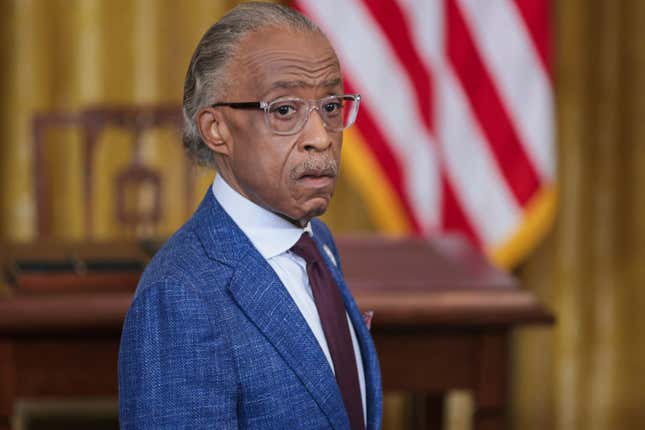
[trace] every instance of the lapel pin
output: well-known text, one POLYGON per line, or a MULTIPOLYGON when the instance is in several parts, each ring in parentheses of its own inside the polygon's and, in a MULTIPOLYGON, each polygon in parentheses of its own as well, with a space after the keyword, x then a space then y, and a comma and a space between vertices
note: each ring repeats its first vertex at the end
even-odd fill
POLYGON ((323 244, 323 248, 325 252, 333 264, 337 267, 337 263, 335 258, 332 252, 329 247, 325 244, 323 244))

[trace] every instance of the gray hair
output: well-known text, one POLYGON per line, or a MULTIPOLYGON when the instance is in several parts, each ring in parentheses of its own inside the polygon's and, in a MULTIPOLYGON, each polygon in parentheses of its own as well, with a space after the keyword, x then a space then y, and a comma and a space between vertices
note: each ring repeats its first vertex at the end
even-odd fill
POLYGON ((244 36, 263 28, 275 26, 288 28, 298 31, 321 32, 319 28, 309 19, 293 9, 278 4, 258 2, 251 2, 238 5, 207 30, 196 47, 189 65, 184 84, 183 107, 184 126, 182 138, 185 151, 197 164, 208 167, 215 167, 213 152, 202 140, 194 117, 200 109, 213 103, 216 98, 224 97, 230 78, 227 74, 227 64, 234 54, 244 36))

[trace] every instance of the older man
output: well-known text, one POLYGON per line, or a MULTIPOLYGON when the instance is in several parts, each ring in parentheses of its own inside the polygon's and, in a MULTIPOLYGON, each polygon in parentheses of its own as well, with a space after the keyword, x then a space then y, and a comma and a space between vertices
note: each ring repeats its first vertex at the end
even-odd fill
POLYGON ((337 250, 326 226, 315 217, 325 212, 334 190, 339 164, 343 129, 353 125, 361 97, 344 94, 338 58, 324 35, 314 24, 290 8, 264 3, 246 3, 234 9, 206 32, 192 57, 185 82, 183 106, 185 118, 184 143, 188 153, 202 164, 215 167, 219 174, 193 217, 168 241, 146 269, 125 322, 119 360, 120 417, 122 429, 379 429, 381 412, 381 384, 376 352, 367 328, 343 279, 337 250))

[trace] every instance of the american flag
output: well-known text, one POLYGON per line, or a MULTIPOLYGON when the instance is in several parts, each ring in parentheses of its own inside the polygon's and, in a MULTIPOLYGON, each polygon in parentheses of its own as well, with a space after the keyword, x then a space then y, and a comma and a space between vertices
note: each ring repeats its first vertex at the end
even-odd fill
POLYGON ((327 35, 340 58, 347 93, 362 94, 360 113, 355 126, 346 133, 343 152, 345 173, 362 191, 378 225, 386 233, 412 233, 429 236, 446 232, 460 232, 502 266, 509 266, 517 262, 538 242, 550 225, 555 205, 555 167, 553 133, 553 87, 550 72, 549 0, 294 0, 294 6, 318 24, 327 35))

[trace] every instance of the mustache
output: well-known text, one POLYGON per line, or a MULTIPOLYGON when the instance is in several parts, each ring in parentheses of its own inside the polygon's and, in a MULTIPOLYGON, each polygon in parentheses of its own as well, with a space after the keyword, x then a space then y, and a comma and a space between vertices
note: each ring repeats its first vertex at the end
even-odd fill
POLYGON ((322 176, 337 177, 339 169, 338 162, 332 158, 324 157, 320 157, 318 158, 311 158, 306 160, 302 163, 293 168, 290 174, 291 179, 299 179, 305 176, 322 176))

